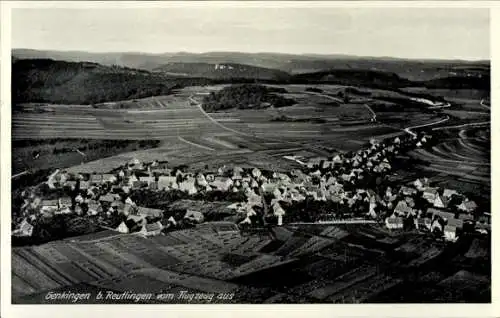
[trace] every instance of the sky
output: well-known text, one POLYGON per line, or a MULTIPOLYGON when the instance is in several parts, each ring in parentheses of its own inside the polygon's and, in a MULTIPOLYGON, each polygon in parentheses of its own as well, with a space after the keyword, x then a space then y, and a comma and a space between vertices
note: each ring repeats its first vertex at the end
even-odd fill
POLYGON ((185 7, 134 9, 127 8, 117 9, 88 8, 70 9, 47 8, 41 9, 12 9, 12 47, 48 50, 104 52, 142 52, 146 53, 231 51, 250 52, 274 52, 298 54, 308 53, 321 54, 345 54, 363 56, 379 56, 433 59, 490 59, 489 9, 453 8, 341 8, 328 7, 320 8, 257 8, 203 6, 205 7, 185 7))

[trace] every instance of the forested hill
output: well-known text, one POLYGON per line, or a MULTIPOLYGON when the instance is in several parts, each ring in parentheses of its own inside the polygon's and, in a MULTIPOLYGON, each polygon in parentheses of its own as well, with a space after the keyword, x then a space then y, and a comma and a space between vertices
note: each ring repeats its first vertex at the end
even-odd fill
POLYGON ((232 85, 224 88, 217 92, 213 92, 205 97, 202 103, 203 108, 207 111, 212 112, 236 108, 239 109, 261 109, 271 107, 279 108, 280 107, 290 106, 297 103, 293 100, 282 96, 279 94, 288 92, 283 88, 276 88, 253 84, 241 84, 239 85, 232 85))
POLYGON ((168 74, 175 75, 193 77, 201 77, 215 79, 230 79, 235 78, 263 80, 274 80, 279 81, 288 80, 290 76, 288 73, 274 69, 252 66, 243 64, 227 63, 175 63, 168 63, 154 69, 157 72, 164 72, 168 74))
POLYGON ((188 78, 180 79, 169 77, 160 73, 152 73, 147 71, 115 66, 105 66, 94 63, 57 61, 49 59, 17 59, 12 61, 12 97, 13 103, 30 102, 41 102, 71 104, 91 104, 109 101, 122 100, 169 94, 173 88, 189 85, 209 84, 206 79, 188 78))

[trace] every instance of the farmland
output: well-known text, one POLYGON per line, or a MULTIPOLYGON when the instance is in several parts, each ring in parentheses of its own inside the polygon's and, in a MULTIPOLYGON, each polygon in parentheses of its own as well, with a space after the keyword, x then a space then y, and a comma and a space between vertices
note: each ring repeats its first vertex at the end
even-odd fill
MULTIPOLYGON (((201 100, 205 93, 221 89, 223 85, 215 86, 193 87, 177 90, 175 94, 134 100, 102 103, 93 106, 83 105, 26 104, 17 105, 12 118, 12 140, 41 140, 64 137, 69 140, 87 139, 92 140, 119 140, 131 142, 135 140, 158 140, 159 144, 153 148, 144 150, 130 148, 126 151, 115 151, 109 148, 100 158, 81 160, 77 152, 44 156, 44 162, 62 162, 61 167, 84 163, 73 168, 82 172, 107 171, 116 167, 118 162, 136 157, 141 160, 154 159, 183 163, 197 162, 202 159, 208 162, 230 157, 237 162, 239 156, 248 162, 253 157, 270 156, 279 161, 281 156, 305 150, 315 154, 326 155, 324 149, 343 151, 354 150, 374 137, 400 133, 397 127, 370 122, 371 114, 363 104, 335 104, 329 96, 315 95, 306 91, 308 85, 281 85, 287 92, 285 96, 292 97, 297 101, 296 105, 277 109, 251 110, 233 110, 215 113, 205 113, 190 100, 201 100), (277 122, 272 119, 282 115, 295 119, 307 119, 307 114, 322 118, 324 122, 277 122)), ((16 149, 14 153, 20 153, 18 161, 26 161, 35 149, 16 149)), ((332 85, 317 85, 325 92, 335 93, 343 87, 332 85)), ((47 164, 34 162, 34 168, 48 168, 47 164)))
MULTIPOLYGON (((177 293, 182 290, 222 293, 237 292, 237 302, 263 302, 262 298, 240 298, 252 290, 267 294, 264 298, 282 299, 284 293, 290 300, 305 299, 309 302, 364 302, 378 299, 397 286, 413 283, 406 275, 398 260, 402 257, 389 251, 396 246, 413 246, 415 257, 424 251, 423 246, 417 244, 418 234, 395 237, 387 251, 374 253, 369 240, 360 241, 354 237, 386 236, 373 226, 354 225, 350 226, 287 229, 292 235, 283 236, 277 233, 285 229, 274 229, 276 237, 265 233, 251 235, 234 233, 230 236, 196 229, 173 231, 164 236, 145 238, 135 235, 96 235, 94 240, 88 234, 86 240, 67 240, 30 247, 13 248, 13 280, 17 282, 12 290, 15 303, 29 302, 31 298, 42 292, 80 284, 90 284, 97 289, 157 293, 168 289, 177 293), (275 251, 264 252, 266 245, 278 243, 274 240, 281 240, 282 248, 275 251), (322 236, 313 234, 321 231, 322 236), (281 275, 272 275, 278 271, 281 275)), ((440 279, 435 280, 435 288, 449 290, 449 281, 457 279, 473 279, 471 275, 479 274, 440 273, 440 279)), ((436 245, 437 256, 447 252, 447 247, 436 245)), ((425 265, 430 259, 420 265, 423 271, 431 271, 434 267, 425 265)), ((486 287, 481 283, 477 286, 481 289, 486 287)))

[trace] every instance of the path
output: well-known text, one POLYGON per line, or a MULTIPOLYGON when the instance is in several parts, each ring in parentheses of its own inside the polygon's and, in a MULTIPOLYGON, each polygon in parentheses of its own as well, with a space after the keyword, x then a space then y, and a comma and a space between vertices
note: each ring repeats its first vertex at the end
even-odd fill
POLYGON ((436 106, 428 107, 428 109, 436 109, 447 108, 451 107, 451 104, 449 103, 446 104, 441 106, 436 106))
POLYGON ((371 224, 378 223, 374 220, 354 219, 348 219, 344 220, 329 221, 309 222, 300 222, 288 223, 287 225, 293 226, 296 225, 320 225, 341 224, 371 224))
POLYGON ((428 123, 420 125, 412 126, 404 128, 403 130, 413 136, 416 136, 416 133, 415 133, 410 130, 414 129, 426 127, 439 124, 447 121, 451 118, 447 115, 447 117, 443 119, 436 121, 437 122, 428 123))
POLYGON ((484 103, 484 99, 481 99, 480 104, 483 108, 485 108, 489 110, 491 110, 491 107, 485 104, 484 103))
POLYGON ((433 128, 432 130, 436 130, 451 129, 462 128, 472 126, 477 126, 488 125, 490 124, 490 120, 486 122, 468 123, 466 124, 450 126, 440 127, 433 128))
POLYGON ((304 144, 299 142, 288 141, 269 138, 265 138, 252 134, 245 133, 228 127, 222 124, 216 120, 211 117, 203 108, 201 103, 192 98, 192 96, 188 96, 190 101, 196 104, 196 105, 203 115, 207 118, 213 123, 225 130, 234 133, 238 135, 259 139, 267 142, 284 143, 295 145, 306 149, 308 148, 315 151, 320 151, 320 150, 310 146, 304 144))
POLYGON ((11 178, 13 179, 15 178, 29 173, 28 170, 24 170, 26 171, 23 171, 14 175, 13 174, 11 178))
MULTIPOLYGON (((325 98, 333 100, 340 103, 343 103, 343 100, 340 99, 332 96, 314 92, 306 92, 309 94, 320 96, 325 98)), ((374 122, 378 121, 377 120, 377 116, 376 114, 371 107, 367 104, 363 104, 363 105, 370 113, 372 117, 371 120, 374 122)))
POLYGON ((211 151, 215 151, 215 149, 205 146, 189 141, 184 138, 180 136, 178 136, 178 139, 183 142, 196 147, 211 151))

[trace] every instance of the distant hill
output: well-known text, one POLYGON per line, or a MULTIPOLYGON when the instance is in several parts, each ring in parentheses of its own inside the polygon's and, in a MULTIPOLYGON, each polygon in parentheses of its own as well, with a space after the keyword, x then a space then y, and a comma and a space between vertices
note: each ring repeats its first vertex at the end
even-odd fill
POLYGON ((228 79, 235 78, 250 79, 273 80, 288 80, 290 76, 288 73, 278 70, 247 65, 231 63, 220 63, 215 64, 207 63, 170 63, 157 67, 152 71, 159 72, 163 72, 167 74, 178 76, 201 77, 215 79, 228 79))
POLYGON ((342 85, 361 86, 391 90, 395 90, 406 87, 423 87, 435 89, 437 88, 450 89, 472 89, 490 91, 490 76, 481 74, 480 76, 446 76, 422 80, 410 80, 400 76, 398 74, 384 71, 380 71, 351 69, 337 69, 317 72, 298 74, 294 75, 290 80, 291 83, 326 83, 342 85))
POLYGON ((326 83, 353 86, 362 86, 392 90, 412 86, 432 88, 490 90, 489 67, 475 67, 470 71, 464 71, 464 67, 454 70, 454 76, 431 77, 423 80, 410 80, 396 73, 383 70, 339 68, 291 75, 279 70, 234 63, 168 63, 155 68, 151 71, 114 65, 103 65, 93 62, 72 62, 49 59, 22 59, 15 56, 12 61, 12 99, 14 103, 29 102, 39 102, 77 104, 94 104, 104 102, 131 99, 170 94, 173 89, 187 86, 223 83, 280 83, 284 84, 297 83, 303 84, 326 83))
POLYGON ((292 82, 303 83, 329 83, 343 85, 364 86, 386 88, 395 88, 408 86, 412 86, 412 82, 406 79, 401 78, 397 74, 379 71, 365 70, 341 69, 336 70, 330 70, 317 72, 298 74, 292 77, 292 82))
POLYGON ((135 53, 95 53, 72 51, 44 51, 25 49, 14 49, 11 54, 18 58, 30 59, 37 58, 47 58, 77 62, 93 62, 108 66, 115 65, 147 70, 154 70, 170 63, 197 63, 216 64, 231 63, 277 70, 288 73, 308 73, 332 69, 358 69, 389 72, 397 74, 401 77, 413 80, 425 80, 454 75, 449 73, 458 67, 463 69, 472 68, 490 69, 490 61, 466 61, 454 60, 450 61, 438 60, 410 60, 386 57, 364 57, 344 55, 321 55, 313 54, 307 55, 272 53, 213 52, 195 54, 186 52, 155 54, 135 53))
POLYGON ((88 104, 169 94, 172 89, 186 85, 207 84, 207 80, 194 78, 182 79, 172 78, 160 73, 152 73, 147 71, 115 66, 104 66, 96 63, 84 62, 75 62, 57 61, 49 59, 15 59, 12 63, 12 99, 14 103, 27 102, 38 102, 80 104, 88 104))

